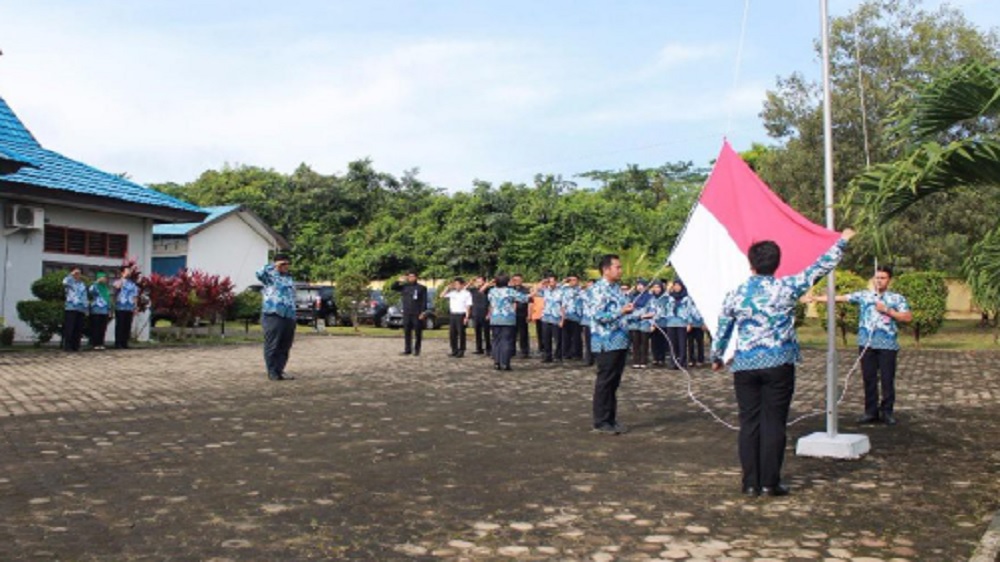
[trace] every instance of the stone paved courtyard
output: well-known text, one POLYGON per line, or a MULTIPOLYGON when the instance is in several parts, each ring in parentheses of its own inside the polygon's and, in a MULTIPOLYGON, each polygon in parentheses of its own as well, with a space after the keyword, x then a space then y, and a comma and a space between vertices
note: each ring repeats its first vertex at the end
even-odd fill
MULTIPOLYGON (((593 371, 577 363, 545 368, 535 360, 515 360, 514 372, 496 372, 484 357, 447 358, 445 341, 427 340, 422 357, 399 357, 399 340, 317 336, 298 338, 289 367, 299 380, 276 383, 264 379, 259 346, 245 345, 93 352, 70 356, 56 352, 0 354, 0 560, 338 560, 967 560, 1000 505, 1000 353, 905 351, 900 358, 898 427, 865 427, 874 451, 858 462, 800 458, 792 455, 796 438, 824 428, 822 415, 792 425, 785 474, 794 494, 786 498, 746 499, 740 496, 735 433, 712 420, 687 397, 687 378, 666 370, 627 371, 620 395, 619 416, 633 431, 613 438, 588 431, 593 371)), ((811 350, 800 368, 793 416, 822 408, 824 378, 823 353, 811 350)), ((730 376, 693 370, 693 392, 726 420, 735 423, 730 376)), ((841 432, 862 431, 852 421, 861 411, 860 379, 855 378, 842 409, 841 432)), ((842 357, 842 374, 852 358, 842 357)))

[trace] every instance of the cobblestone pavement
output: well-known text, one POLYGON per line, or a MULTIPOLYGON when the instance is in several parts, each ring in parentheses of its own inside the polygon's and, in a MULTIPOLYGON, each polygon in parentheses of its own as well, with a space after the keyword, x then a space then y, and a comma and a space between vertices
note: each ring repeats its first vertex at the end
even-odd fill
MULTIPOLYGON (((444 341, 427 340, 422 357, 400 357, 398 339, 300 336, 288 368, 299 380, 278 383, 265 381, 259 345, 92 352, 72 356, 53 352, 0 354, 0 560, 489 560, 966 560, 1000 505, 1000 407, 1000 353, 902 352, 898 395, 900 426, 865 427, 874 451, 858 461, 800 458, 793 455, 796 438, 823 429, 822 415, 791 426, 785 473, 794 493, 786 498, 746 499, 739 494, 735 433, 715 422, 687 398, 685 376, 662 370, 628 371, 620 393, 619 418, 633 428, 626 436, 606 437, 588 431, 593 371, 577 363, 547 368, 533 359, 516 360, 513 372, 496 372, 483 356, 448 359, 444 341)), ((823 406, 824 354, 812 350, 800 368, 793 416, 823 406)), ((696 369, 691 386, 698 397, 728 421, 736 422, 730 377, 696 369)), ((859 432, 852 421, 860 412, 860 380, 856 377, 842 409, 841 432, 859 432)))

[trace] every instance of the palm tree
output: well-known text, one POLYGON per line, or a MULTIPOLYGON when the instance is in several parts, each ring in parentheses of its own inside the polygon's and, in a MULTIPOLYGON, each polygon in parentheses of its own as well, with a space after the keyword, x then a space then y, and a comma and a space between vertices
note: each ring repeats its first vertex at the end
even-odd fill
MULTIPOLYGON (((894 161, 874 166, 851 182, 846 200, 855 225, 874 234, 878 244, 884 244, 881 233, 885 225, 908 209, 934 194, 965 189, 981 191, 986 197, 999 195, 985 193, 1000 187, 1000 64, 971 61, 949 69, 915 92, 915 97, 901 99, 892 112, 890 133, 900 156, 894 161)), ((986 310, 1000 310, 1000 220, 997 228, 982 241, 971 248, 964 264, 964 270, 976 301, 986 310)))

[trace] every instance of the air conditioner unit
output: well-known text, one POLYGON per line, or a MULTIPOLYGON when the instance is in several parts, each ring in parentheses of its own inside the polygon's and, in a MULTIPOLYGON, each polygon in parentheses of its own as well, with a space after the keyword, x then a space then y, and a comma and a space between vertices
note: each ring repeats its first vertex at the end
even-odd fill
POLYGON ((36 207, 24 205, 14 204, 9 206, 9 213, 7 217, 7 226, 15 228, 32 229, 42 229, 44 226, 44 209, 40 207, 36 207))

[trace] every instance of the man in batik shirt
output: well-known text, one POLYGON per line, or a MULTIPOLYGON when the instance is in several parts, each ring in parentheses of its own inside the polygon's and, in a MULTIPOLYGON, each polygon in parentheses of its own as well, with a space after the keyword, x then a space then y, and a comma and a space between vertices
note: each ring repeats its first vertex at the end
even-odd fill
POLYGON ((626 324, 628 315, 633 311, 634 306, 618 285, 622 272, 620 260, 617 255, 604 255, 599 264, 602 278, 590 288, 591 318, 591 348, 597 367, 593 404, 593 427, 596 432, 616 435, 626 432, 627 428, 617 421, 617 392, 625 366, 630 342, 626 324))
POLYGON ((257 278, 262 284, 262 327, 264 334, 264 358, 269 380, 278 381, 295 379, 284 371, 294 338, 296 326, 295 295, 294 281, 289 272, 290 260, 285 254, 277 254, 272 263, 267 265, 256 273, 257 278))

